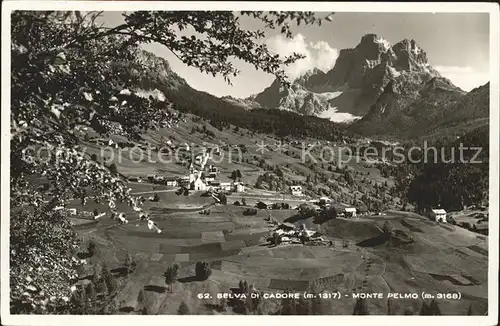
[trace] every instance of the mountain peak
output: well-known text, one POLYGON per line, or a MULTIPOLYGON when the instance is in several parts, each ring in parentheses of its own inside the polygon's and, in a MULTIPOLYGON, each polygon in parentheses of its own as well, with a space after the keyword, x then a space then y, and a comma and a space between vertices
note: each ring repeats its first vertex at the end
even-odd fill
POLYGON ((396 44, 392 47, 393 53, 394 51, 395 60, 393 60, 393 64, 396 69, 410 71, 416 68, 424 68, 428 66, 428 60, 425 51, 420 47, 418 45, 414 39, 404 39, 396 44))
POLYGON ((361 40, 358 46, 366 44, 378 44, 383 53, 390 49, 390 42, 383 38, 384 37, 379 36, 376 34, 364 34, 366 35, 362 36, 361 40))

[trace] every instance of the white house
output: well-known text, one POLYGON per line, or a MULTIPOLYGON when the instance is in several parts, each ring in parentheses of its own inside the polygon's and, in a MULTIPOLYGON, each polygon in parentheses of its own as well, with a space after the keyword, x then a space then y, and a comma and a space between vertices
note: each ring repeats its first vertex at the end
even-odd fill
POLYGON ((202 178, 197 178, 195 181, 191 182, 190 186, 191 190, 199 190, 203 191, 206 190, 207 186, 206 185, 201 179, 202 178))
POLYGON ((177 178, 173 177, 167 177, 166 179, 165 177, 165 182, 167 186, 171 186, 174 187, 178 186, 178 183, 177 178))
POLYGON ((325 196, 324 196, 319 199, 319 203, 322 205, 325 205, 331 202, 331 199, 325 196))
POLYGON ((243 183, 241 182, 237 182, 235 183, 234 184, 234 191, 239 192, 243 192, 245 191, 245 187, 243 183))
POLYGON ((302 196, 302 187, 300 186, 290 186, 290 190, 292 195, 297 196, 302 196))
POLYGON ((232 185, 230 182, 221 182, 220 185, 220 189, 224 191, 231 191, 232 185))
POLYGON ((355 207, 346 207, 345 210, 345 215, 349 217, 356 217, 356 213, 357 211, 355 207))
POLYGON ((434 221, 439 222, 445 223, 447 222, 446 217, 447 212, 443 209, 431 209, 430 216, 434 221))

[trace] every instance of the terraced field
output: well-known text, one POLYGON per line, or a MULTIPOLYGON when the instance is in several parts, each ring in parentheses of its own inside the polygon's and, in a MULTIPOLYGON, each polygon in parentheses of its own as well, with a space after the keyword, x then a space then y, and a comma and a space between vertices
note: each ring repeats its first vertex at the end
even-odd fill
MULTIPOLYGON (((437 225, 419 216, 390 211, 387 215, 353 220, 332 220, 316 225, 313 219, 301 220, 294 217, 296 211, 269 211, 259 210, 257 215, 251 216, 242 215, 245 208, 231 205, 210 207, 210 215, 202 214, 193 208, 188 210, 168 209, 166 202, 149 204, 149 215, 163 232, 157 233, 147 229, 147 223, 131 216, 127 225, 117 225, 110 220, 100 220, 98 228, 81 230, 82 235, 94 238, 103 249, 98 259, 103 259, 115 268, 122 266, 126 251, 139 263, 137 269, 124 280, 124 287, 116 299, 124 313, 133 313, 139 291, 144 288, 152 313, 166 314, 175 313, 181 301, 185 301, 193 312, 204 314, 216 314, 212 306, 218 304, 217 293, 230 292, 243 279, 265 293, 288 290, 304 291, 314 283, 318 289, 350 295, 345 299, 324 303, 329 314, 351 314, 355 303, 350 293, 393 292, 406 293, 437 292, 446 293, 460 291, 463 300, 438 302, 443 314, 466 314, 470 303, 474 302, 475 310, 484 314, 487 304, 487 242, 467 230, 449 225, 437 225), (295 219, 296 224, 303 224, 322 233, 326 239, 333 241, 331 246, 282 245, 277 247, 269 245, 265 239, 272 227, 265 221, 269 215, 280 222, 295 219), (382 234, 381 226, 388 219, 396 229, 395 236, 414 240, 410 243, 378 241, 382 234), (208 261, 212 267, 212 275, 208 280, 200 281, 195 278, 194 267, 197 261, 208 261), (180 269, 178 281, 168 291, 162 274, 171 264, 178 264, 180 269), (202 300, 197 298, 198 293, 210 293, 211 298, 202 300)), ((418 314, 421 300, 391 300, 391 308, 397 315, 409 308, 418 314)), ((368 301, 370 314, 387 314, 387 300, 373 299, 368 301)), ((267 314, 277 310, 279 302, 271 300, 266 304, 267 314)))

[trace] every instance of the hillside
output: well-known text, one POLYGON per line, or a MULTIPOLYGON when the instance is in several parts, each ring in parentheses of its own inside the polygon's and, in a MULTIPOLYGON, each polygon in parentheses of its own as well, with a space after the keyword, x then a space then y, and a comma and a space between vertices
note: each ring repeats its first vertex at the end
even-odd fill
POLYGON ((458 136, 477 127, 488 125, 489 113, 489 83, 479 87, 467 93, 459 89, 448 80, 440 77, 435 77, 426 83, 418 91, 418 97, 409 103, 405 97, 398 93, 390 83, 364 117, 350 126, 350 131, 370 136, 384 136, 391 135, 403 138, 439 136, 439 135, 458 136))
POLYGON ((265 107, 294 112, 304 115, 312 115, 338 122, 352 122, 349 128, 350 132, 364 136, 407 138, 426 136, 436 137, 448 133, 458 135, 486 124, 489 116, 489 83, 467 93, 442 76, 429 63, 425 51, 413 40, 405 39, 392 46, 382 38, 373 34, 364 35, 356 48, 341 50, 334 67, 326 73, 317 68, 296 79, 288 89, 281 86, 279 82, 275 81, 260 93, 251 98, 265 107))
POLYGON ((167 61, 143 50, 141 57, 142 64, 147 67, 139 70, 138 65, 131 63, 125 73, 132 81, 136 85, 136 89, 140 89, 144 91, 159 91, 173 104, 173 108, 181 112, 190 113, 209 120, 212 125, 218 128, 223 128, 233 125, 254 131, 275 134, 282 137, 286 136, 301 137, 315 137, 323 139, 335 140, 342 136, 344 126, 312 116, 303 116, 293 112, 262 109, 257 102, 250 100, 237 100, 229 97, 219 98, 205 92, 194 89, 182 78, 172 71, 167 61))

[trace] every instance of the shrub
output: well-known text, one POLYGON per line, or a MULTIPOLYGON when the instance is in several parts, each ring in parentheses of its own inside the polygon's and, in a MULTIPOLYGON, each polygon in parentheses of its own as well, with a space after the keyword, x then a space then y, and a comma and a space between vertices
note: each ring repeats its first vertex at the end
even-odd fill
POLYGON ((115 163, 112 163, 109 167, 110 172, 113 174, 117 174, 118 172, 117 167, 115 163))
POLYGON ((177 264, 171 265, 173 266, 168 267, 164 274, 165 279, 165 283, 170 287, 171 285, 172 284, 176 282, 178 275, 179 266, 177 264))
POLYGON ((241 205, 239 201, 235 201, 234 204, 236 206, 240 206, 241 205))
POLYGON ((353 313, 353 315, 369 315, 369 314, 366 301, 365 299, 358 299, 356 302, 353 313))
POLYGON ((227 203, 227 197, 225 193, 221 192, 218 196, 219 199, 221 204, 226 205, 227 203))
POLYGON ((137 308, 138 310, 142 310, 145 299, 144 289, 143 291, 142 288, 138 294, 137 301, 137 308))
POLYGON ((96 292, 94 284, 91 282, 87 285, 86 289, 86 293, 87 297, 91 300, 95 300, 97 295, 96 292))
POLYGON ((179 315, 188 315, 190 313, 189 309, 187 305, 184 301, 182 301, 179 307, 178 312, 179 315))
POLYGON ((201 280, 205 280, 209 278, 212 272, 210 264, 206 262, 197 262, 195 268, 196 277, 201 280))
POLYGON ((93 256, 95 252, 96 247, 96 243, 92 240, 90 240, 88 244, 88 251, 91 256, 93 256))
POLYGON ((136 264, 131 255, 127 252, 125 259, 124 265, 127 274, 131 273, 136 265, 136 264))
POLYGON ((317 214, 316 210, 313 206, 306 204, 301 204, 299 207, 299 213, 302 217, 307 218, 317 216, 317 214))
POLYGON ((262 202, 258 202, 256 205, 257 208, 262 209, 267 209, 267 205, 266 204, 262 202))

